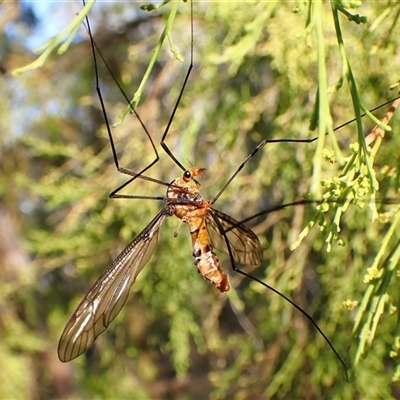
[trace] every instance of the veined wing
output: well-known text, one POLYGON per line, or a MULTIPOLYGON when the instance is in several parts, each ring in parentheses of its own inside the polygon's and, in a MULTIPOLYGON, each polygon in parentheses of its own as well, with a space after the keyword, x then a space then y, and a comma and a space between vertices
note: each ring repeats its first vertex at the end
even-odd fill
POLYGON ((149 260, 155 249, 158 239, 159 229, 165 218, 173 214, 171 207, 164 207, 161 211, 150 223, 121 253, 106 270, 89 291, 80 303, 72 315, 63 332, 58 345, 58 357, 63 362, 68 362, 82 354, 108 326, 118 314, 127 300, 131 286, 140 272, 149 260))
POLYGON ((216 221, 217 218, 229 242, 233 257, 238 263, 246 265, 257 265, 261 263, 263 258, 263 250, 258 238, 254 233, 254 232, 233 218, 215 209, 209 208, 209 213, 206 218, 208 232, 210 236, 213 247, 229 255, 229 253, 225 237, 224 238, 216 221))

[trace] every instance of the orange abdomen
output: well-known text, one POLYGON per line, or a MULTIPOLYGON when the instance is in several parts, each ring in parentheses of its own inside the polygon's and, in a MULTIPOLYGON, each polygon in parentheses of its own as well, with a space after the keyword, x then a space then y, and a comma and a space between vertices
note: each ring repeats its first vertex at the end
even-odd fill
POLYGON ((204 279, 210 282, 216 286, 221 293, 226 292, 230 290, 230 284, 228 275, 222 272, 218 259, 214 252, 205 224, 205 219, 198 219, 199 225, 194 226, 188 222, 190 227, 193 247, 193 255, 195 258, 195 264, 198 268, 198 272, 204 277, 204 279))

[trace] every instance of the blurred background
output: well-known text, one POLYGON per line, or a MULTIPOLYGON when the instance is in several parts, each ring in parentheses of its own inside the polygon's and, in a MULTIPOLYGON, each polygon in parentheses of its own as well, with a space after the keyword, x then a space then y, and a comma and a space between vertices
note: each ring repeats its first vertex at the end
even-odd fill
MULTIPOLYGON (((96 398, 171 399, 338 398, 398 398, 398 350, 400 338, 397 253, 399 116, 393 116, 392 131, 384 137, 373 166, 380 188, 376 201, 379 217, 372 221, 371 207, 350 205, 341 218, 337 219, 337 208, 325 217, 329 228, 339 222, 340 240, 333 239, 330 251, 317 223, 295 251, 289 249, 310 221, 318 221, 315 205, 288 207, 275 212, 266 212, 246 222, 259 237, 264 249, 264 262, 259 266, 241 267, 286 295, 313 317, 349 367, 349 384, 342 367, 325 341, 303 315, 276 294, 232 271, 228 256, 218 253, 223 270, 231 275, 232 292, 224 296, 196 273, 187 226, 180 227, 178 237, 173 237, 180 221, 170 217, 161 229, 158 249, 133 286, 123 311, 89 351, 66 365, 57 359, 58 339, 76 305, 116 256, 147 225, 164 204, 160 201, 109 199, 108 194, 128 179, 116 171, 94 82, 93 58, 86 30, 82 26, 65 54, 52 53, 43 67, 15 76, 11 72, 36 60, 33 50, 64 29, 82 8, 81 2, 2 2, 0 10, 0 71, 1 75, 0 142, 1 171, 0 200, 0 367, 8 378, 0 381, 0 398, 63 399, 96 398)), ((208 168, 201 180, 203 197, 212 198, 244 159, 263 140, 284 138, 301 139, 317 136, 308 129, 315 107, 321 65, 325 65, 328 88, 340 82, 343 66, 330 3, 312 6, 290 2, 194 2, 194 66, 167 138, 168 145, 182 164, 208 168)), ((325 182, 342 175, 342 167, 331 157, 316 157, 316 143, 271 143, 258 153, 225 191, 214 207, 240 221, 308 194, 318 163, 325 182)), ((388 88, 398 80, 399 48, 398 5, 390 2, 363 2, 359 9, 342 9, 339 20, 351 70, 364 105, 370 110, 397 95, 388 88), (349 21, 349 13, 368 16, 366 25, 349 21)), ((89 16, 95 41, 129 98, 135 93, 144 74, 173 4, 148 13, 139 9, 143 2, 96 2, 89 16)), ((183 83, 190 59, 190 3, 181 2, 170 36, 185 62, 176 61, 166 40, 146 84, 137 110, 155 144, 160 141, 183 83)), ((121 165, 138 172, 156 158, 146 133, 133 114, 112 129, 121 165)), ((101 88, 110 124, 118 123, 118 116, 127 104, 103 63, 98 59, 101 88)), ((354 118, 355 112, 346 78, 342 86, 328 97, 334 127, 354 118)), ((169 182, 183 173, 159 147, 160 160, 147 175, 169 182)), ((354 123, 334 132, 347 161, 351 159, 350 144, 357 141, 357 128, 354 123)), ((165 195, 165 187, 138 180, 123 190, 127 194, 165 195)), ((372 120, 363 119, 365 135, 374 127, 372 120)), ((320 123, 327 125, 329 117, 321 112, 320 123)), ((333 148, 328 137, 322 147, 333 148)), ((375 112, 380 118, 389 106, 375 112)), ((312 193, 322 193, 327 187, 320 187, 312 193)), ((339 1, 337 7, 350 7, 339 1)))

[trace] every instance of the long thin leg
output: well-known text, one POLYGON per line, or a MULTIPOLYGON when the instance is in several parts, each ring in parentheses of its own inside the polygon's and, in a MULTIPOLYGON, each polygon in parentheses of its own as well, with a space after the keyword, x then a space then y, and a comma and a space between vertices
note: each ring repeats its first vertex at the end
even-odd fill
MULTIPOLYGON (((119 195, 117 193, 128 185, 134 180, 138 178, 169 187, 169 184, 160 180, 143 175, 150 168, 159 161, 159 155, 153 140, 142 120, 134 108, 132 110, 136 116, 148 138, 149 139, 155 154, 155 159, 147 166, 137 173, 133 171, 120 166, 117 153, 108 118, 100 87, 99 78, 99 73, 96 52, 96 48, 112 77, 117 84, 120 90, 128 102, 129 104, 129 101, 118 82, 98 48, 94 41, 89 20, 86 16, 86 26, 90 41, 93 58, 95 77, 95 85, 97 94, 99 99, 111 146, 114 162, 117 170, 122 173, 133 177, 113 191, 108 197, 113 198, 149 199, 160 200, 165 199, 165 197, 126 195, 119 195)), ((86 2, 83 0, 83 5, 86 2)))
MULTIPOLYGON (((99 99, 111 146, 115 166, 119 172, 132 177, 110 193, 109 198, 152 199, 158 200, 166 198, 164 197, 125 195, 119 194, 120 191, 138 178, 165 186, 171 186, 166 182, 145 175, 143 174, 159 161, 159 155, 154 142, 143 121, 138 113, 131 105, 129 100, 105 59, 104 58, 94 40, 88 18, 86 17, 87 30, 89 35, 94 63, 96 91, 99 99), (115 144, 112 134, 100 86, 99 75, 96 51, 98 53, 116 84, 137 118, 148 138, 149 139, 155 155, 155 159, 148 165, 139 172, 135 172, 129 169, 120 166, 115 144)), ((190 60, 190 64, 187 72, 180 92, 162 137, 160 144, 169 157, 183 170, 186 169, 176 158, 165 142, 168 133, 181 99, 193 67, 193 5, 191 1, 191 37, 190 60)))
POLYGON ((218 217, 214 212, 209 213, 213 219, 218 227, 220 233, 223 237, 225 241, 227 248, 232 268, 236 272, 259 283, 268 289, 277 294, 285 300, 304 315, 308 319, 321 335, 330 347, 333 352, 339 361, 342 365, 344 369, 346 380, 348 380, 347 366, 328 338, 312 317, 304 310, 289 298, 285 295, 263 281, 243 271, 236 266, 232 249, 232 247, 228 239, 227 234, 218 217))
POLYGON ((191 12, 190 35, 191 39, 190 44, 190 62, 181 90, 179 94, 171 115, 168 122, 160 143, 161 146, 166 153, 184 172, 186 169, 177 159, 167 145, 165 141, 176 112, 180 103, 183 94, 190 75, 193 67, 193 7, 193 0, 190 0, 190 14, 191 12))
MULTIPOLYGON (((275 143, 284 143, 282 142, 291 143, 293 142, 298 143, 311 143, 317 140, 318 136, 310 139, 276 139, 264 140, 260 143, 257 146, 246 158, 239 166, 210 202, 210 204, 214 204, 226 189, 232 181, 249 161, 257 154, 259 150, 263 148, 266 144, 275 143)), ((394 102, 399 99, 399 96, 395 98, 370 110, 371 113, 389 104, 394 102)), ((333 130, 336 131, 353 122, 357 120, 355 118, 340 125, 333 130)), ((365 113, 360 116, 363 117, 366 115, 365 113)), ((328 133, 325 134, 328 135, 328 133)))
MULTIPOLYGON (((98 71, 96 53, 96 49, 113 79, 115 81, 128 104, 131 104, 129 100, 105 59, 104 58, 93 39, 90 28, 89 22, 87 19, 87 27, 89 34, 93 55, 96 78, 96 87, 107 129, 113 154, 114 162, 118 171, 124 174, 133 177, 110 193, 110 198, 131 198, 136 199, 147 198, 152 198, 152 196, 120 195, 119 192, 133 181, 138 178, 169 187, 169 184, 160 180, 143 175, 148 170, 159 161, 159 155, 153 140, 139 115, 131 105, 132 111, 136 116, 146 134, 149 139, 155 154, 155 159, 147 166, 137 173, 129 169, 120 167, 115 145, 109 125, 104 103, 99 83, 98 71)), ((167 136, 183 95, 193 67, 193 50, 194 46, 193 35, 193 1, 190 2, 191 11, 190 36, 191 36, 190 49, 190 63, 187 71, 179 94, 161 139, 160 144, 163 149, 166 153, 182 170, 187 170, 173 154, 166 142, 167 136)), ((253 156, 268 143, 279 143, 283 142, 304 143, 311 143, 317 140, 318 136, 310 139, 280 139, 266 140, 262 141, 242 163, 223 186, 210 203, 215 203, 236 176, 253 156)), ((354 119, 335 128, 334 131, 338 130, 344 126, 355 121, 354 119)), ((372 112, 379 108, 384 106, 392 101, 392 100, 369 111, 372 112)), ((160 199, 159 196, 154 199, 160 199)))

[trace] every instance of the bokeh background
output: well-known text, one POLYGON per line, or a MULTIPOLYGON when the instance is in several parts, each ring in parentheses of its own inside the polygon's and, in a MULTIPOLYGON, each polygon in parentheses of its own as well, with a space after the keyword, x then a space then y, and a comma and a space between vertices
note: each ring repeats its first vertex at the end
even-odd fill
MULTIPOLYGON (((289 297, 314 318, 349 367, 348 383, 340 363, 316 329, 293 307, 268 289, 231 271, 229 258, 218 253, 223 270, 230 273, 233 289, 229 295, 223 295, 197 275, 186 225, 173 237, 180 222, 170 217, 161 229, 157 251, 132 288, 130 298, 119 316, 89 351, 73 362, 62 365, 56 353, 59 336, 78 302, 121 250, 142 230, 164 204, 157 201, 107 199, 110 192, 127 179, 115 170, 104 120, 94 86, 93 60, 86 30, 82 26, 65 54, 52 53, 42 67, 14 76, 11 72, 36 60, 33 49, 64 29, 82 8, 81 2, 3 2, 0 11, 0 66, 1 78, 0 137, 1 164, 0 207, 0 367, 6 379, 0 379, 0 398, 62 399, 99 398, 133 399, 380 398, 398 398, 398 349, 400 341, 398 273, 398 210, 399 118, 396 114, 372 164, 380 187, 376 200, 379 217, 375 219, 366 199, 364 208, 350 204, 343 216, 335 221, 336 206, 326 216, 328 231, 339 220, 340 236, 327 252, 326 236, 316 224, 295 251, 289 250, 305 226, 316 218, 316 205, 297 206, 263 214, 247 222, 259 237, 264 249, 264 262, 259 267, 242 267, 289 297)), ((354 118, 355 113, 340 51, 346 51, 362 103, 370 110, 397 95, 388 88, 399 80, 399 5, 394 2, 336 2, 345 47, 339 48, 331 3, 194 1, 194 67, 166 140, 174 154, 186 167, 192 164, 208 168, 201 182, 205 199, 214 196, 232 173, 261 140, 285 138, 302 139, 318 135, 308 130, 319 88, 324 81, 331 88, 343 79, 342 86, 327 96, 334 127, 354 118), (349 14, 367 16, 368 23, 349 21, 349 14), (320 76, 325 67, 326 79, 320 76)), ((261 150, 234 180, 214 206, 240 221, 310 193, 314 199, 328 189, 314 185, 342 175, 343 165, 316 155, 316 143, 273 143, 261 150)), ((139 9, 141 2, 97 2, 89 16, 96 43, 129 97, 137 90, 166 22, 171 4, 150 13, 139 9)), ((166 40, 144 89, 138 111, 152 139, 158 144, 182 86, 190 56, 190 2, 181 2, 170 35, 185 62, 176 61, 166 40)), ((146 134, 133 114, 112 129, 122 166, 138 171, 155 158, 146 134)), ((110 123, 116 123, 126 103, 103 63, 99 62, 100 81, 110 123)), ((179 168, 159 149, 161 158, 148 175, 169 182, 182 174, 179 168)), ((353 153, 349 145, 357 141, 357 127, 354 123, 334 132, 347 161, 353 153)), ((130 194, 164 195, 165 187, 138 181, 123 191, 130 194)), ((324 128, 330 121, 322 106, 319 120, 324 128)), ((364 118, 365 135, 375 124, 364 118)), ((352 180, 364 173, 362 161, 352 180)), ((333 148, 328 137, 322 147, 333 148)), ((388 105, 375 113, 381 118, 388 105)))

